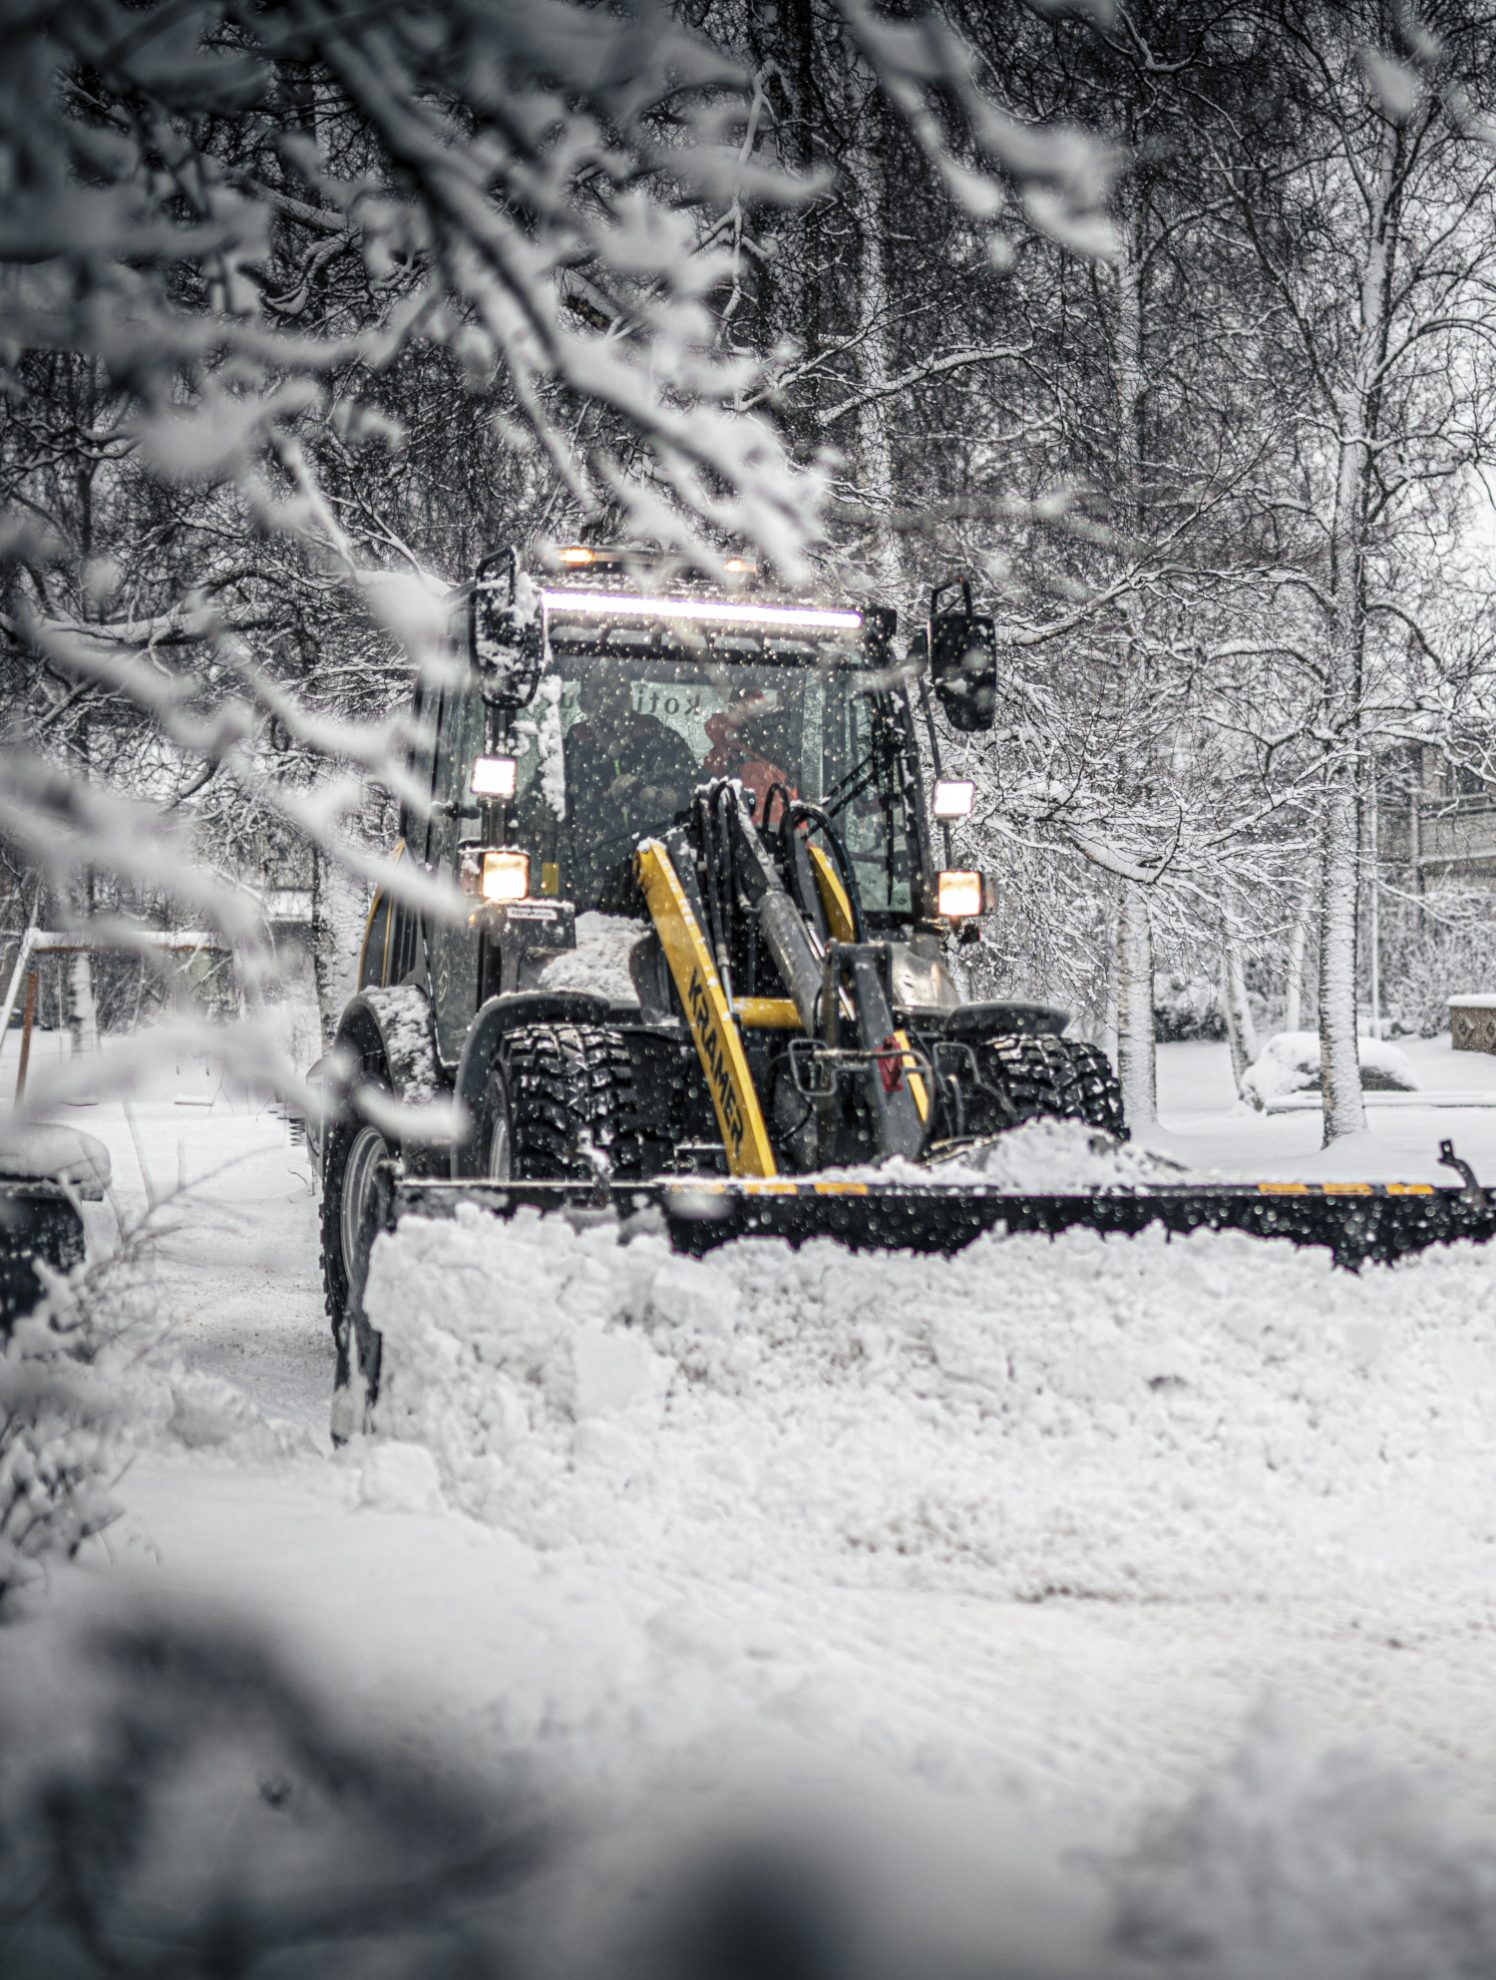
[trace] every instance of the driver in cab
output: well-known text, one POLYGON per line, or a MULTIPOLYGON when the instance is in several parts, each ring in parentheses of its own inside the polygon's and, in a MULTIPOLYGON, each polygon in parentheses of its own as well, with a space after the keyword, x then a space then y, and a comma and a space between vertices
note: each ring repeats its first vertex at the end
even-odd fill
POLYGON ((601 667, 585 673, 578 684, 582 718, 565 737, 567 780, 577 801, 578 816, 619 820, 626 828, 637 829, 672 817, 686 806, 700 774, 685 740, 664 722, 636 710, 628 677, 601 667))
POLYGON ((775 721, 780 712, 776 703, 757 686, 740 688, 729 706, 706 720, 706 731, 712 746, 702 767, 712 777, 728 776, 737 778, 754 799, 754 815, 762 824, 770 792, 776 785, 785 787, 791 799, 799 796, 785 767, 777 759, 781 753, 775 721))

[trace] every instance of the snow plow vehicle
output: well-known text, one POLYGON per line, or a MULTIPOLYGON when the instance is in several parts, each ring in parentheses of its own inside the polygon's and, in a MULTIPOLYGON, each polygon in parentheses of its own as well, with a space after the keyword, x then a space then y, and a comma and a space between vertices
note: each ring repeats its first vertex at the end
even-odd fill
POLYGON ((346 1435, 378 1387, 380 1339, 363 1315, 362 1290, 375 1237, 405 1215, 450 1216, 458 1205, 649 1218, 687 1252, 751 1235, 950 1252, 987 1230, 1234 1228, 1328 1246, 1346 1263, 1496 1229, 1480 1187, 1153 1184, 1032 1192, 981 1181, 968 1164, 1002 1134, 1039 1118, 1071 1120, 1115 1141, 1126 1135, 1120 1090, 1104 1052, 1066 1036, 1067 1014, 1041 1003, 968 999, 951 960, 987 906, 988 880, 950 863, 950 822, 970 812, 972 785, 941 776, 932 693, 957 731, 990 729, 996 710, 997 638, 961 580, 932 592, 928 622, 899 656, 889 609, 804 603, 768 593, 741 559, 710 577, 638 552, 575 546, 528 570, 514 551, 486 561, 465 594, 451 680, 417 695, 411 768, 429 803, 405 808, 402 855, 459 883, 469 910, 443 919, 383 892, 371 903, 353 998, 338 1029, 343 1094, 322 1138, 322 1245, 327 1304, 339 1355, 334 1431, 346 1435), (392 1102, 458 1101, 456 1139, 401 1142, 392 1102))

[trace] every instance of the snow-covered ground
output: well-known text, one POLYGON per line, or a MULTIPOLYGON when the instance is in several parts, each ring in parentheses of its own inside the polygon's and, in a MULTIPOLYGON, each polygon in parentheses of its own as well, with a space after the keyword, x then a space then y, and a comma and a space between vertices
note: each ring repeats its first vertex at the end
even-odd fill
MULTIPOLYGON (((938 1855, 982 1946, 1016 1962, 1042 1950, 1059 1971, 1425 1973, 1496 1970, 1496 1253, 1454 1249, 1353 1279, 1316 1255, 1230 1236, 986 1240, 951 1262, 750 1245, 693 1264, 657 1244, 525 1224, 409 1228, 383 1249, 371 1297, 385 1318, 392 1368, 388 1436, 333 1454, 324 1445, 332 1362, 318 1283, 312 1177, 280 1116, 183 1063, 147 1099, 75 1111, 113 1154, 116 1202, 89 1211, 100 1248, 145 1217, 139 1251, 171 1338, 153 1357, 156 1431, 120 1486, 126 1515, 75 1570, 57 1576, 0 1635, 0 1679, 45 1693, 57 1644, 76 1620, 145 1595, 245 1612, 350 1716, 437 1763, 447 1753, 615 1822, 645 1806, 706 1823, 729 1802, 874 1811, 906 1867, 938 1855)), ((1222 1046, 1163 1048, 1157 1150, 1220 1175, 1450 1180, 1434 1159, 1441 1136, 1496 1182, 1496 1060, 1449 1052, 1447 1040, 1408 1045, 1426 1094, 1489 1095, 1490 1107, 1377 1109, 1360 1144, 1320 1154, 1316 1117, 1235 1108, 1222 1046)))

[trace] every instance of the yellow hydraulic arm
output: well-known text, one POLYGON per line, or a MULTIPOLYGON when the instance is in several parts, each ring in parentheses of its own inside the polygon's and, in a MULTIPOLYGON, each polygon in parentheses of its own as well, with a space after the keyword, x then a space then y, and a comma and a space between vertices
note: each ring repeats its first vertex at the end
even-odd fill
POLYGON ((706 942, 665 846, 658 840, 646 840, 635 853, 635 872, 689 1023, 715 1109, 732 1177, 773 1178, 778 1171, 738 1028, 706 942))

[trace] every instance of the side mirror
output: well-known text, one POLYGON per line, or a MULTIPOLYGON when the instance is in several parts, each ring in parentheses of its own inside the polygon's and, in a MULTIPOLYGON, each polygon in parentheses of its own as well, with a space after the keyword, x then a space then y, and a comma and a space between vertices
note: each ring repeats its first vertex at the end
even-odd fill
POLYGON ((473 592, 471 612, 471 653, 484 699, 505 709, 525 708, 534 695, 544 667, 544 638, 538 611, 532 606, 528 615, 522 615, 496 585, 480 580, 473 592))
POLYGON ((932 681, 948 720, 956 730, 968 733, 991 730, 996 720, 997 650, 995 620, 965 611, 951 611, 931 620, 929 642, 932 681))

